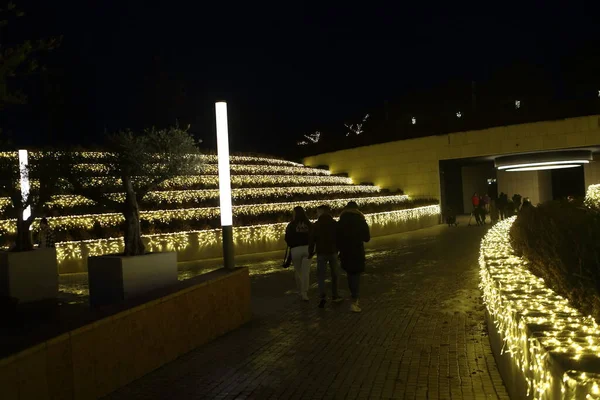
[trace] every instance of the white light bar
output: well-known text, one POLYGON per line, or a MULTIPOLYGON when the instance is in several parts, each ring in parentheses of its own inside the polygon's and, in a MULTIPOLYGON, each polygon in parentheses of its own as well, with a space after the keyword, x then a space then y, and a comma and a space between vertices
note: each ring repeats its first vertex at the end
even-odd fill
MULTIPOLYGON (((23 204, 28 200, 30 192, 30 184, 28 170, 28 150, 19 150, 18 153, 20 176, 20 183, 21 193, 23 204)), ((31 215, 31 206, 29 206, 23 210, 23 220, 27 220, 31 215)))
POLYGON ((544 166, 530 167, 516 168, 505 170, 508 172, 535 171, 544 170, 546 170, 563 169, 580 167, 583 165, 579 164, 562 164, 560 165, 552 165, 544 166))
POLYGON ((229 152, 228 133, 227 106, 226 102, 215 102, 216 119, 217 139, 218 169, 220 201, 220 208, 221 222, 222 226, 232 226, 232 207, 231 188, 230 175, 229 152))
POLYGON ((545 166, 551 165, 572 164, 585 164, 589 163, 589 160, 568 160, 564 161, 553 161, 545 162, 529 163, 525 163, 509 165, 498 166, 498 170, 509 169, 528 167, 545 166))

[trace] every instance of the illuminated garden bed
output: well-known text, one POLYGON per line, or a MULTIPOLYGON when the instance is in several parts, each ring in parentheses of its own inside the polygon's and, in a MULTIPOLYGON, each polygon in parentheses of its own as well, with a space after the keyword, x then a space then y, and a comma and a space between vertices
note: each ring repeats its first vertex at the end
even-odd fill
POLYGON ((570 305, 568 301, 546 286, 544 280, 533 275, 527 268, 527 261, 516 255, 510 243, 509 230, 514 221, 515 216, 497 224, 487 233, 481 244, 480 259, 481 288, 489 317, 490 338, 498 337, 501 342, 499 347, 492 345, 506 385, 513 398, 558 399, 600 399, 600 329, 593 318, 586 317, 570 305), (512 364, 503 370, 501 364, 508 359, 512 364), (525 381, 524 387, 519 387, 519 381, 525 381))
POLYGON ((590 208, 597 209, 595 210, 600 210, 600 184, 597 184, 593 185, 589 185, 587 191, 585 201, 585 205, 590 208))
MULTIPOLYGON (((187 261, 220 257, 222 252, 221 241, 221 229, 203 230, 154 235, 145 235, 143 239, 148 252, 177 251, 179 261, 187 261)), ((439 205, 432 205, 403 210, 379 213, 365 214, 374 236, 384 235, 432 226, 439 222, 439 205)), ((119 237, 115 238, 62 242, 57 243, 57 255, 60 273, 75 272, 81 272, 86 270, 87 257, 123 252, 123 239, 119 237)), ((287 222, 281 223, 246 226, 235 226, 234 231, 235 251, 237 255, 257 253, 281 250, 285 248, 284 236, 287 222)))

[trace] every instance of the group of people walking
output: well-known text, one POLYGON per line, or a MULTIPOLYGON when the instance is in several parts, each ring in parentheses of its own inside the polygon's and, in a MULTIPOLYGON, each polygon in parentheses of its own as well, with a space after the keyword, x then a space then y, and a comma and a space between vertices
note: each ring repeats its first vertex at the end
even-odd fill
POLYGON ((291 252, 291 258, 295 273, 296 284, 300 297, 305 301, 309 301, 308 295, 310 271, 312 259, 316 254, 317 262, 317 274, 320 297, 319 307, 324 309, 327 299, 325 281, 328 268, 331 272, 332 302, 339 302, 343 300, 338 291, 339 285, 340 266, 347 273, 348 285, 352 298, 351 311, 360 313, 359 300, 360 277, 365 268, 365 255, 364 244, 370 240, 370 233, 368 225, 356 202, 350 201, 342 211, 338 223, 334 220, 329 206, 323 205, 317 208, 318 219, 313 225, 302 207, 295 207, 293 220, 286 227, 285 240, 291 252))

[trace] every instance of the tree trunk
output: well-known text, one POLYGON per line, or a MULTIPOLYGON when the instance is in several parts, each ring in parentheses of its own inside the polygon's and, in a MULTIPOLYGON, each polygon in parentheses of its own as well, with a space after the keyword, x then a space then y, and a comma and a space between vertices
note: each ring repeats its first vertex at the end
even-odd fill
POLYGON ((125 225, 124 240, 125 248, 124 255, 128 256, 141 255, 145 254, 145 247, 142 241, 141 235, 140 216, 138 203, 136 198, 136 194, 133 190, 133 187, 129 179, 124 179, 124 183, 126 188, 126 196, 123 213, 125 220, 125 225))
POLYGON ((33 250, 32 234, 30 230, 31 222, 25 221, 22 219, 22 215, 20 215, 17 220, 17 235, 14 251, 28 251, 33 250))

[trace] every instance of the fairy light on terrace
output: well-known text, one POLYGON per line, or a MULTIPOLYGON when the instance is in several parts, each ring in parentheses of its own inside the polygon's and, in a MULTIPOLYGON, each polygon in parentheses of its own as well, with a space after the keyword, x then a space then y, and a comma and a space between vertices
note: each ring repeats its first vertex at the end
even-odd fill
POLYGON ((585 200, 585 204, 587 207, 594 208, 600 210, 600 184, 596 184, 594 185, 590 185, 587 190, 585 200))
MULTIPOLYGON (((350 200, 355 201, 360 205, 389 205, 400 204, 408 201, 409 197, 405 195, 393 195, 391 196, 383 196, 360 198, 350 198, 326 200, 317 200, 261 204, 239 205, 233 207, 233 216, 257 216, 268 213, 277 213, 290 211, 297 205, 312 210, 324 203, 335 209, 342 209, 350 200)), ((124 220, 122 213, 105 213, 101 214, 89 214, 52 217, 48 218, 49 225, 55 230, 80 229, 92 229, 96 223, 103 227, 112 227, 120 225, 124 220)), ((146 221, 167 223, 173 220, 210 219, 220 217, 219 207, 203 207, 196 208, 144 211, 140 212, 141 219, 146 221)), ((16 232, 16 219, 5 219, 0 221, 0 230, 10 234, 16 232)))
MULTIPOLYGON (((151 235, 144 235, 143 239, 150 251, 185 251, 192 247, 202 249, 218 245, 221 229, 211 229, 151 235)), ((59 242, 56 244, 57 252, 57 259, 59 263, 82 260, 83 255, 92 256, 123 252, 123 237, 114 238, 59 242)), ((280 242, 284 246, 282 241, 284 236, 287 223, 253 225, 236 227, 234 234, 234 245, 245 245, 260 242, 280 242)), ((392 224, 405 223, 412 220, 418 220, 422 218, 439 215, 440 209, 438 205, 433 205, 403 210, 365 214, 366 221, 370 226, 377 225, 383 227, 392 224)))
MULTIPOLYGON (((301 195, 306 196, 348 194, 352 195, 363 194, 376 194, 381 190, 378 186, 358 185, 354 186, 308 186, 286 187, 246 188, 232 189, 232 197, 234 201, 245 201, 270 198, 283 199, 301 195)), ((149 192, 144 198, 144 202, 152 203, 157 205, 162 203, 173 204, 178 204, 194 202, 198 203, 218 199, 220 192, 216 189, 157 191, 149 192)), ((80 195, 55 195, 46 205, 51 208, 64 209, 95 205, 94 201, 80 195)), ((0 198, 0 212, 5 209, 12 203, 8 197, 0 198)), ((113 193, 106 196, 111 199, 122 202, 126 196, 122 193, 113 193)))
POLYGON ((549 357, 563 359, 569 365, 577 365, 581 360, 600 359, 600 329, 593 318, 584 316, 570 305, 568 301, 547 287, 542 279, 529 272, 526 260, 515 255, 510 243, 509 230, 516 217, 497 223, 487 234, 481 242, 480 263, 481 288, 486 306, 504 340, 503 352, 508 352, 516 366, 521 370, 528 384, 528 389, 535 399, 540 399, 550 395, 552 385, 560 383, 564 398, 598 398, 598 387, 600 379, 582 371, 566 371, 563 377, 551 376, 549 357), (530 326, 535 326, 535 336, 530 335, 530 326), (562 383, 553 381, 562 378, 562 383))

